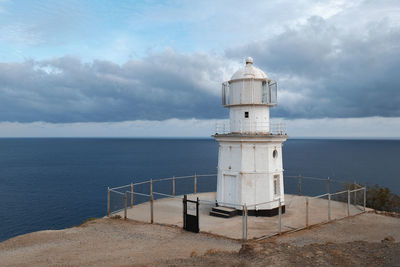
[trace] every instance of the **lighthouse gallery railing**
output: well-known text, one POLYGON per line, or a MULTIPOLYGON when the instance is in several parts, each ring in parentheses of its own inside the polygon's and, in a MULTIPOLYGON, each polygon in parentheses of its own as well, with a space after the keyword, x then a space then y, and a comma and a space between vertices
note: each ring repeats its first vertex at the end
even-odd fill
MULTIPOLYGON (((249 122, 243 121, 245 122, 240 122, 236 133, 255 133, 275 135, 287 135, 287 128, 285 123, 279 122, 253 122, 247 121, 249 122)), ((227 134, 234 133, 231 128, 229 121, 224 121, 222 122, 217 122, 215 125, 215 134, 227 134)))

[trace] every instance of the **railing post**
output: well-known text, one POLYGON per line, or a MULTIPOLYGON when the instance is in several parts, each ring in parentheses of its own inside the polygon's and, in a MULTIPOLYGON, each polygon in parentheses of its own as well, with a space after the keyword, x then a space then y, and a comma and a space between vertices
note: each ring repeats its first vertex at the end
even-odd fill
POLYGON ((186 229, 186 221, 187 205, 187 195, 185 194, 183 198, 183 228, 186 229))
POLYGON ((152 225, 154 221, 153 212, 153 183, 151 178, 150 180, 150 214, 151 219, 150 221, 152 225))
POLYGON ((125 192, 124 197, 124 218, 126 221, 127 217, 127 192, 125 192))
POLYGON ((327 192, 329 195, 330 191, 330 177, 328 177, 327 180, 327 192))
POLYGON ((194 179, 194 192, 196 195, 197 191, 197 175, 195 172, 194 179))
POLYGON ((307 196, 306 198, 306 228, 310 227, 309 226, 309 200, 307 196))
POLYGON ((197 220, 198 230, 200 230, 200 227, 199 216, 200 218, 199 213, 199 207, 200 201, 199 203, 199 199, 197 196, 196 209, 196 214, 197 220))
POLYGON ((331 195, 332 194, 328 193, 328 221, 331 221, 331 195))
POLYGON ((243 223, 243 241, 246 241, 247 239, 247 208, 245 203, 242 207, 243 223))
POLYGON ((131 202, 130 200, 131 204, 131 208, 133 208, 133 183, 131 183, 131 202))
POLYGON ((366 186, 364 186, 364 194, 363 205, 363 209, 365 213, 366 210, 366 186))
POLYGON ((175 176, 173 176, 172 183, 172 195, 175 196, 175 176))
POLYGON ((350 189, 347 190, 348 195, 347 200, 348 200, 347 203, 347 213, 349 217, 350 215, 350 189))
POLYGON ((298 177, 298 195, 301 196, 301 189, 302 177, 300 174, 298 177))
POLYGON ((110 189, 108 186, 107 191, 107 216, 110 217, 110 189))
MULTIPOLYGON (((356 195, 357 197, 356 193, 357 195, 357 191, 354 191, 353 201, 353 205, 357 205, 357 200, 356 195)), ((354 188, 352 189, 354 190, 358 189, 356 187, 356 181, 353 181, 354 188)))
POLYGON ((281 198, 279 198, 279 207, 278 212, 279 210, 278 216, 279 214, 278 223, 278 232, 280 236, 281 234, 281 223, 282 211, 281 198))

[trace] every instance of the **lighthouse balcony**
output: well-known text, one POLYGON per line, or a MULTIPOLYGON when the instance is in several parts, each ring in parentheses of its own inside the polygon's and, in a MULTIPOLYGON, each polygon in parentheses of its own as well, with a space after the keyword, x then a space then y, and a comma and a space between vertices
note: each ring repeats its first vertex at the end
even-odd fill
POLYGON ((215 131, 215 135, 239 134, 243 134, 246 135, 250 134, 261 135, 287 135, 286 125, 285 123, 257 122, 244 122, 242 121, 238 123, 232 123, 228 121, 223 121, 225 122, 220 122, 216 123, 215 131))

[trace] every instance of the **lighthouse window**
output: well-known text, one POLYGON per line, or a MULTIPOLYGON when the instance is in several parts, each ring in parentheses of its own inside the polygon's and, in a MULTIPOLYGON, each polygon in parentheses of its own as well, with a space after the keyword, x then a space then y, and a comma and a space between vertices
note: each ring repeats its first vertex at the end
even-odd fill
POLYGON ((249 118, 249 112, 246 111, 244 114, 244 116, 245 118, 249 118))
POLYGON ((274 175, 274 195, 279 195, 280 193, 280 182, 279 175, 274 175))
POLYGON ((275 149, 273 152, 273 158, 277 158, 278 155, 278 151, 275 149))

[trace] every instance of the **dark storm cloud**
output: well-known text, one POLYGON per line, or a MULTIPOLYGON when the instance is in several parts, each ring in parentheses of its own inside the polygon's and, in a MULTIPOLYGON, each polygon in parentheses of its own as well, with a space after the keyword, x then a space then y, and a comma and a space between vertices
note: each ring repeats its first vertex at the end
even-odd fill
POLYGON ((203 55, 182 55, 168 50, 163 53, 149 56, 143 60, 137 61, 130 61, 121 66, 107 61, 96 61, 92 63, 83 63, 75 58, 65 57, 47 61, 29 61, 22 63, 0 63, 0 121, 12 121, 27 122, 36 121, 59 122, 70 122, 144 120, 161 120, 171 118, 213 118, 226 116, 225 111, 220 107, 219 90, 219 82, 214 82, 222 77, 222 62, 214 57, 203 55))
POLYGON ((387 20, 381 18, 374 23, 370 22, 361 29, 350 29, 352 21, 347 21, 348 26, 339 28, 334 22, 317 17, 311 17, 303 27, 295 29, 290 29, 265 41, 256 42, 239 48, 228 50, 226 56, 232 58, 240 58, 249 51, 254 58, 256 64, 279 81, 280 97, 280 105, 273 111, 275 116, 280 116, 290 118, 345 117, 359 117, 378 116, 391 117, 400 116, 400 30, 398 26, 390 26, 387 20))

